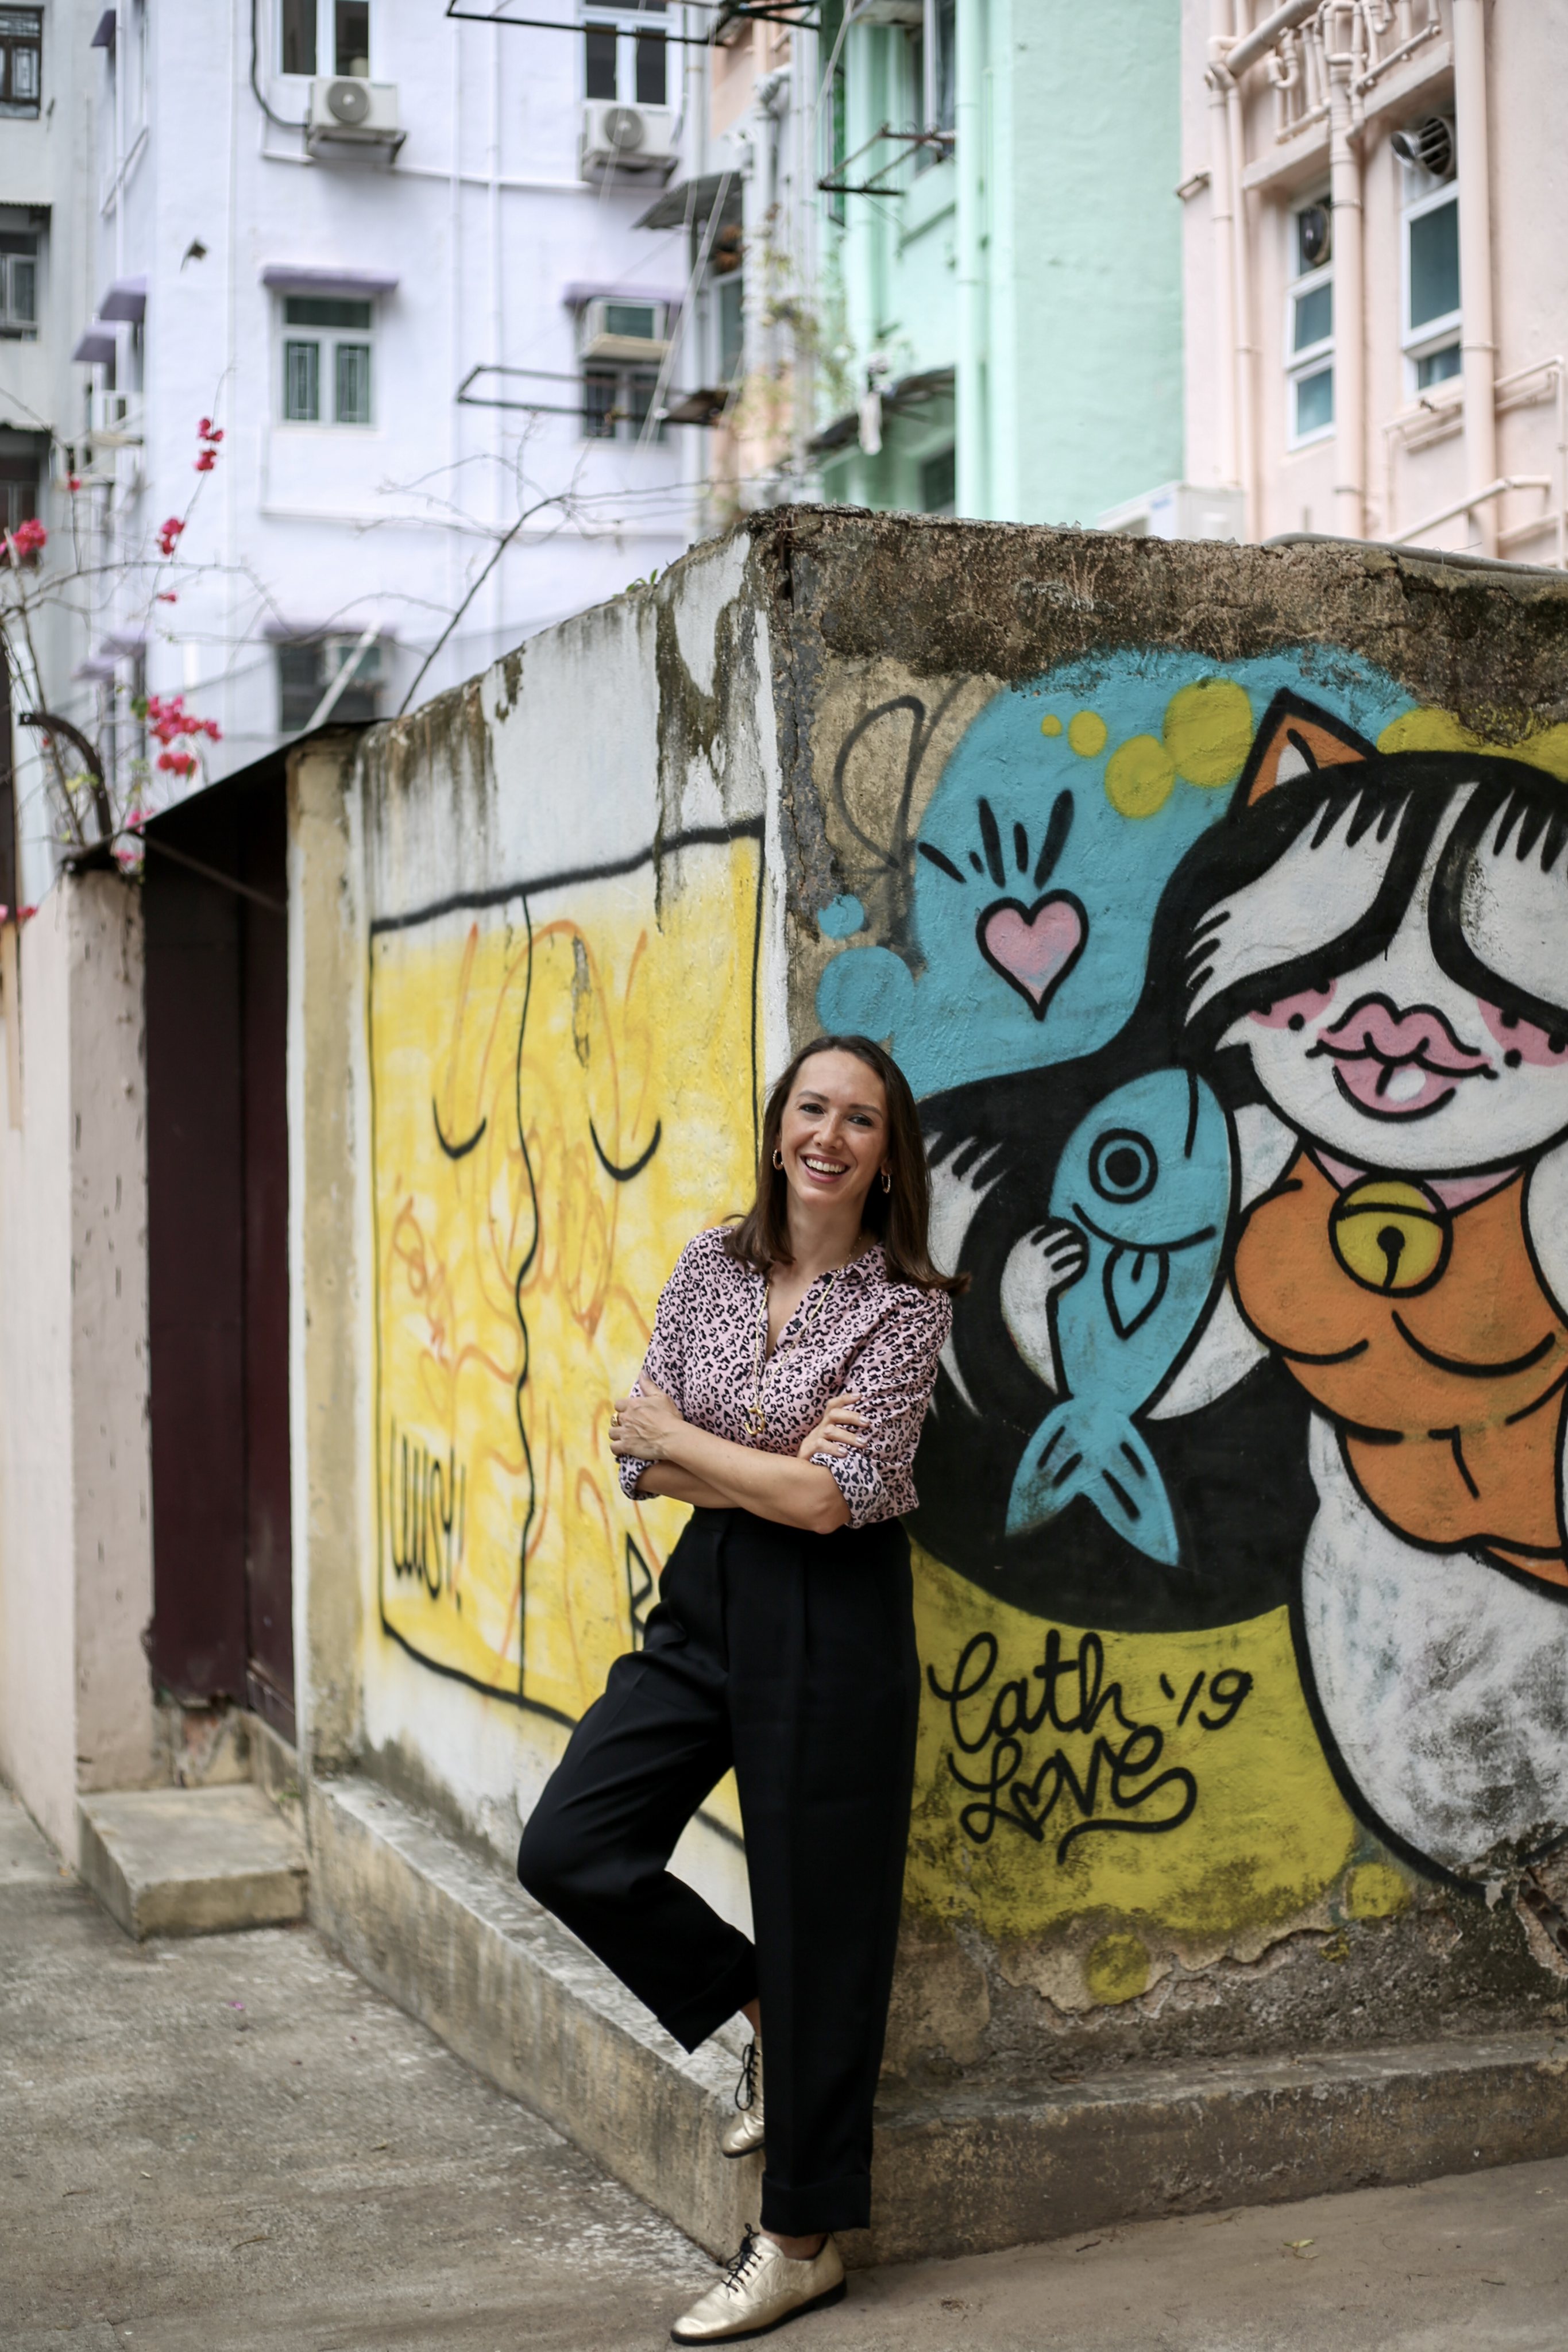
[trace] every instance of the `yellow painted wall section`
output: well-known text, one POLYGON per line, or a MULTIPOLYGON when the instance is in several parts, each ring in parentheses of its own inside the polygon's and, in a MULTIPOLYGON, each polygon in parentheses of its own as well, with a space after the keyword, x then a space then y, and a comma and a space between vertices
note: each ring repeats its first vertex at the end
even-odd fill
MULTIPOLYGON (((1312 1910, 1353 1857, 1361 1833, 1335 1786, 1302 1695, 1285 1609, 1232 1626, 1158 1633, 1098 1632, 1047 1622, 984 1595, 929 1555, 916 1550, 917 1626, 925 1678, 907 1898, 934 1915, 973 1921, 1001 1942, 1042 1937, 1079 1918, 1113 1913, 1137 1922, 1152 1945, 1212 1950, 1261 1944, 1312 1910)), ((1403 1880, 1363 1888, 1362 1916, 1398 1908, 1406 1897, 1403 1880)))
POLYGON ((379 929, 373 940, 371 1008, 377 1267, 379 1589, 383 1628, 422 1662, 530 1709, 574 1722, 600 1693, 610 1662, 638 1636, 658 1571, 686 1517, 681 1506, 626 1500, 605 1438, 611 1404, 641 1364, 660 1287, 686 1239, 746 1202, 754 1177, 754 1029, 761 845, 744 837, 689 846, 660 862, 379 929))

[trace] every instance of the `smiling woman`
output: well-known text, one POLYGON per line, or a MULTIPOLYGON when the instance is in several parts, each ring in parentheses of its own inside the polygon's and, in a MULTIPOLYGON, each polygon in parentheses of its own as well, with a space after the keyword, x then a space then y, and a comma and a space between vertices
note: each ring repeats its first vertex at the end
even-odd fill
POLYGON ((910 1468, 959 1286, 934 1267, 928 1250, 929 1179, 914 1103, 900 1070, 882 1048, 861 1035, 826 1035, 801 1049, 768 1097, 752 1211, 689 1244, 666 1286, 640 1378, 616 1404, 609 1438, 628 1496, 675 1497, 694 1510, 667 1565, 642 1648, 613 1667, 604 1698, 584 1717, 523 1834, 519 1878, 612 1968, 689 2050, 742 2010, 754 2032, 723 2155, 765 2147, 761 2233, 673 2333, 688 2345, 757 2333, 842 2295, 844 2272, 829 2231, 868 2223, 872 2106, 890 1990, 912 1781, 918 1694, 908 1547, 898 1517, 916 1506, 910 1468), (732 1764, 745 1827, 756 1948, 666 1868, 679 1831, 732 1764), (770 2105, 765 2126, 761 2085, 761 2020, 766 2011, 770 2105))

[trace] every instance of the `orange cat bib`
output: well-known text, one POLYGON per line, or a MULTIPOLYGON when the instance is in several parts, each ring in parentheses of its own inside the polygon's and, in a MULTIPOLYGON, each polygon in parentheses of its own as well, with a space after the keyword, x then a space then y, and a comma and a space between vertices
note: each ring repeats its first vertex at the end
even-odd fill
POLYGON ((1568 1548, 1559 1513, 1558 1462, 1568 1369, 1568 1327, 1542 1289, 1531 1260, 1523 1223, 1523 1174, 1517 1172, 1483 1196, 1450 1208, 1432 1188, 1407 1179, 1362 1177, 1339 1189, 1308 1151, 1300 1152, 1278 1187, 1247 1214, 1231 1279, 1243 1316, 1342 1433, 1351 1470, 1364 1498, 1383 1521, 1420 1546, 1481 1549, 1546 1581, 1568 1585, 1568 1548))

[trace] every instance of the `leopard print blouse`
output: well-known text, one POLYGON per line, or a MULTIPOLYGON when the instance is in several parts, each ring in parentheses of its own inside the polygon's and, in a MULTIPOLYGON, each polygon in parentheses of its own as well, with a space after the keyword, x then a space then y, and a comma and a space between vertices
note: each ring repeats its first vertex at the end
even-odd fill
MULTIPOLYGON (((700 1233, 684 1250, 660 1297, 642 1374, 671 1397, 685 1420, 714 1435, 791 1455, 833 1399, 848 1390, 869 1423, 864 1444, 838 1459, 821 1453, 810 1458, 828 1470, 845 1496, 850 1526, 860 1528, 911 1511, 918 1503, 910 1469, 952 1318, 951 1298, 890 1279, 880 1244, 808 1289, 763 1368, 761 1399, 767 1424, 760 1439, 747 1436, 746 1415, 752 1398, 758 1326, 766 1292, 763 1277, 725 1248, 725 1228, 700 1233)), ((622 1487, 630 1497, 648 1463, 626 1456, 618 1463, 622 1487)))

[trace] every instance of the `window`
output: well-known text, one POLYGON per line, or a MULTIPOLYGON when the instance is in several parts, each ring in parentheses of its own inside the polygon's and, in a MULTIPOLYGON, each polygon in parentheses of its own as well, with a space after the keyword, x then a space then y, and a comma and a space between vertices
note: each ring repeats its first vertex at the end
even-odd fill
MULTIPOLYGON (((290 735, 309 725, 322 698, 359 644, 358 634, 345 637, 320 637, 282 644, 278 648, 280 732, 290 735)), ((383 666, 381 645, 374 642, 360 653, 353 670, 328 715, 332 720, 370 721, 377 718, 383 666)))
POLYGON ((926 513, 950 515, 955 511, 956 489, 955 446, 951 446, 928 457, 921 463, 921 509, 926 513))
POLYGON ((280 68, 285 74, 313 75, 316 68, 317 47, 316 0, 281 0, 280 16, 281 47, 280 68))
POLYGON ((370 78, 370 0, 279 0, 280 68, 284 73, 313 76, 319 73, 347 78, 370 78))
MULTIPOLYGON (((829 183, 840 183, 847 152, 846 76, 840 36, 844 13, 844 0, 819 0, 819 58, 835 58, 830 108, 823 110, 826 118, 819 125, 821 142, 819 170, 829 183)), ((846 198, 841 185, 831 185, 827 194, 827 216, 840 227, 847 223, 846 198)))
POLYGON ((1418 392, 1459 374, 1462 362, 1458 188, 1451 180, 1433 186, 1431 175, 1419 168, 1406 168, 1407 200, 1404 215, 1404 341, 1410 389, 1418 392))
POLYGON ((955 122, 955 27, 956 0, 926 0, 924 44, 927 91, 926 127, 951 131, 955 122))
POLYGON ((38 466, 36 456, 0 454, 0 531, 14 531, 25 521, 35 519, 37 513, 38 466))
POLYGON ((0 332, 11 337, 35 338, 37 326, 37 236, 32 232, 0 230, 0 332))
POLYGON ((146 0, 132 0, 127 44, 128 74, 127 88, 129 124, 138 129, 146 121, 147 79, 147 46, 148 37, 146 0))
POLYGON ((1333 342, 1333 292, 1331 257, 1331 215, 1326 198, 1302 206, 1290 216, 1292 277, 1288 289, 1285 350, 1286 357, 1289 444, 1294 448, 1328 436, 1334 425, 1333 342))
POLYGON ((665 0, 608 0, 584 26, 584 93, 588 99, 660 107, 668 102, 668 47, 663 29, 647 30, 637 21, 641 15, 666 15, 665 0))
MULTIPOLYGON (((586 439, 635 442, 641 439, 658 382, 657 369, 588 365, 584 370, 583 435, 586 439)), ((650 438, 662 442, 666 436, 663 424, 658 425, 650 438)))
POLYGON ((370 11, 368 0, 334 0, 333 19, 333 73, 339 77, 370 79, 370 11))
POLYGON ((372 425, 372 303, 366 299, 310 296, 287 296, 283 304, 282 417, 286 422, 364 426, 372 425))
POLYGON ((605 310, 605 332, 608 335, 651 341, 655 339, 662 323, 658 308, 654 305, 608 301, 605 310))
POLYGON ((742 274, 736 273, 725 277, 720 281, 718 289, 719 383, 725 384, 734 383, 742 372, 744 350, 744 282, 742 274))
POLYGON ((40 110, 42 28, 42 9, 0 7, 0 117, 37 118, 40 110))

